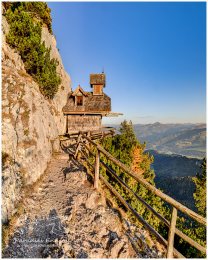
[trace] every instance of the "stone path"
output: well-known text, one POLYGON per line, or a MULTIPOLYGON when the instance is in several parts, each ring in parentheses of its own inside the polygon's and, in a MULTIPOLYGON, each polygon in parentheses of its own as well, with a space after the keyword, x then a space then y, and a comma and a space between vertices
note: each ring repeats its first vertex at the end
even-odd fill
POLYGON ((95 190, 92 185, 87 179, 87 175, 85 169, 76 161, 72 160, 68 163, 68 156, 60 155, 52 159, 40 185, 35 191, 31 191, 31 195, 24 201, 25 205, 25 213, 18 219, 15 231, 3 253, 3 257, 16 258, 60 258, 107 258, 153 257, 155 258, 163 256, 154 245, 150 246, 146 244, 145 235, 145 230, 139 229, 132 225, 126 221, 122 221, 117 211, 106 205, 105 197, 95 190))

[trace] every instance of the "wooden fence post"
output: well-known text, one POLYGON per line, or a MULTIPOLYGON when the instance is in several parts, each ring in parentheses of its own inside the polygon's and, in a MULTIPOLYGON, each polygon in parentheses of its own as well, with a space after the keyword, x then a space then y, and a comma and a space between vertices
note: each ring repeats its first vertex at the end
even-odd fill
POLYGON ((100 152, 101 151, 97 150, 95 162, 95 171, 94 184, 94 188, 98 189, 99 183, 99 175, 100 161, 100 152))
POLYGON ((172 210, 172 211, 170 227, 169 228, 168 238, 167 253, 167 258, 173 258, 174 241, 175 230, 177 217, 177 210, 174 206, 172 210))
POLYGON ((75 159, 77 159, 77 156, 79 151, 81 138, 82 137, 81 133, 80 133, 77 140, 77 144, 74 156, 75 159))
MULTIPOLYGON (((90 149, 90 142, 88 140, 86 144, 89 149, 90 149)), ((91 133, 89 132, 91 131, 87 132, 87 137, 90 138, 91 133)), ((85 140, 86 140, 86 139, 85 138, 85 140)))

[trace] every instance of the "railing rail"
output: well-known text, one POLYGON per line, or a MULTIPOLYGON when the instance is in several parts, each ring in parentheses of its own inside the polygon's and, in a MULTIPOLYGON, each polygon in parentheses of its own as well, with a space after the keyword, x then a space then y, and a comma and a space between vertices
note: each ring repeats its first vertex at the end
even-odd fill
POLYGON ((88 136, 84 133, 80 133, 78 140, 77 147, 75 153, 76 158, 80 151, 84 157, 95 173, 94 178, 94 186, 97 190, 99 186, 99 177, 104 183, 111 191, 121 202, 127 209, 131 211, 142 224, 154 235, 159 239, 161 243, 167 247, 167 258, 171 258, 174 256, 181 258, 184 258, 184 256, 174 248, 174 238, 175 234, 176 234, 191 245, 200 251, 206 254, 206 248, 201 245, 183 233, 183 232, 176 228, 177 212, 178 210, 190 217, 196 221, 201 224, 206 225, 206 219, 183 205, 169 196, 165 194, 149 183, 143 178, 132 171, 125 165, 115 158, 100 145, 96 143, 88 136), (125 201, 124 199, 112 186, 103 176, 99 174, 99 169, 101 164, 105 167, 108 172, 126 189, 130 192, 149 210, 160 220, 169 228, 168 241, 167 241, 149 224, 142 218, 136 210, 132 208, 130 204, 125 201), (112 162, 143 186, 157 196, 172 206, 171 222, 167 220, 157 212, 146 202, 131 189, 110 167, 100 159, 102 153, 106 158, 112 162), (88 161, 86 154, 82 151, 83 147, 92 155, 95 157, 95 165, 91 165, 88 161), (86 143, 91 144, 96 148, 96 153, 94 154, 86 143))
MULTIPOLYGON (((170 222, 167 220, 154 209, 143 199, 139 196, 132 190, 128 187, 128 186, 112 169, 101 160, 101 164, 116 178, 121 185, 135 196, 145 207, 149 210, 160 220, 168 227, 170 226, 170 222)), ((175 233, 191 245, 193 246, 200 251, 204 253, 206 252, 206 249, 202 246, 186 235, 178 229, 176 227, 175 232, 175 233)))
POLYGON ((153 193, 182 212, 188 215, 195 220, 200 223, 204 225, 206 225, 206 219, 201 216, 188 208, 175 200, 169 196, 165 194, 149 183, 146 180, 139 176, 128 168, 128 167, 119 161, 103 148, 101 145, 97 144, 88 137, 84 136, 84 138, 92 144, 101 152, 107 157, 114 163, 127 173, 145 187, 153 193))

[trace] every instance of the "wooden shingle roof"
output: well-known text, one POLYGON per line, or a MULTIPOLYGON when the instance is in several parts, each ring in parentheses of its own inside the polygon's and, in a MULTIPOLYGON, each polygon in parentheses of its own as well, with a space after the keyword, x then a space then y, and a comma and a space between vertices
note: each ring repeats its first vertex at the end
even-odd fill
POLYGON ((80 85, 79 85, 72 94, 72 96, 76 96, 80 91, 84 96, 87 96, 88 93, 83 90, 80 85))
POLYGON ((102 74, 90 74, 90 82, 91 86, 94 84, 103 84, 105 87, 106 78, 104 73, 100 73, 102 74))

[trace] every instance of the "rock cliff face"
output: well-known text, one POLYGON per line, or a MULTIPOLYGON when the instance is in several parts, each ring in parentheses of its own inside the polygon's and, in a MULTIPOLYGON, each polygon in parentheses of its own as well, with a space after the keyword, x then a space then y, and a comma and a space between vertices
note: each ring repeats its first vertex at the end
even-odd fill
POLYGON ((23 187, 36 181, 45 170, 54 150, 56 150, 58 145, 58 135, 64 133, 65 129, 65 119, 62 112, 62 109, 66 102, 67 94, 70 90, 70 78, 64 69, 60 55, 56 47, 56 41, 53 35, 51 35, 46 27, 42 27, 42 39, 45 43, 47 47, 51 46, 51 58, 55 58, 59 61, 58 70, 62 81, 59 87, 59 90, 53 100, 48 100, 43 97, 36 82, 27 74, 20 56, 6 42, 6 35, 9 30, 9 26, 4 16, 2 18, 3 35, 2 42, 2 152, 6 154, 7 158, 4 163, 2 177, 3 177, 2 188, 2 195, 3 199, 2 206, 2 216, 4 224, 15 212, 15 206, 21 197, 21 191, 23 187))

